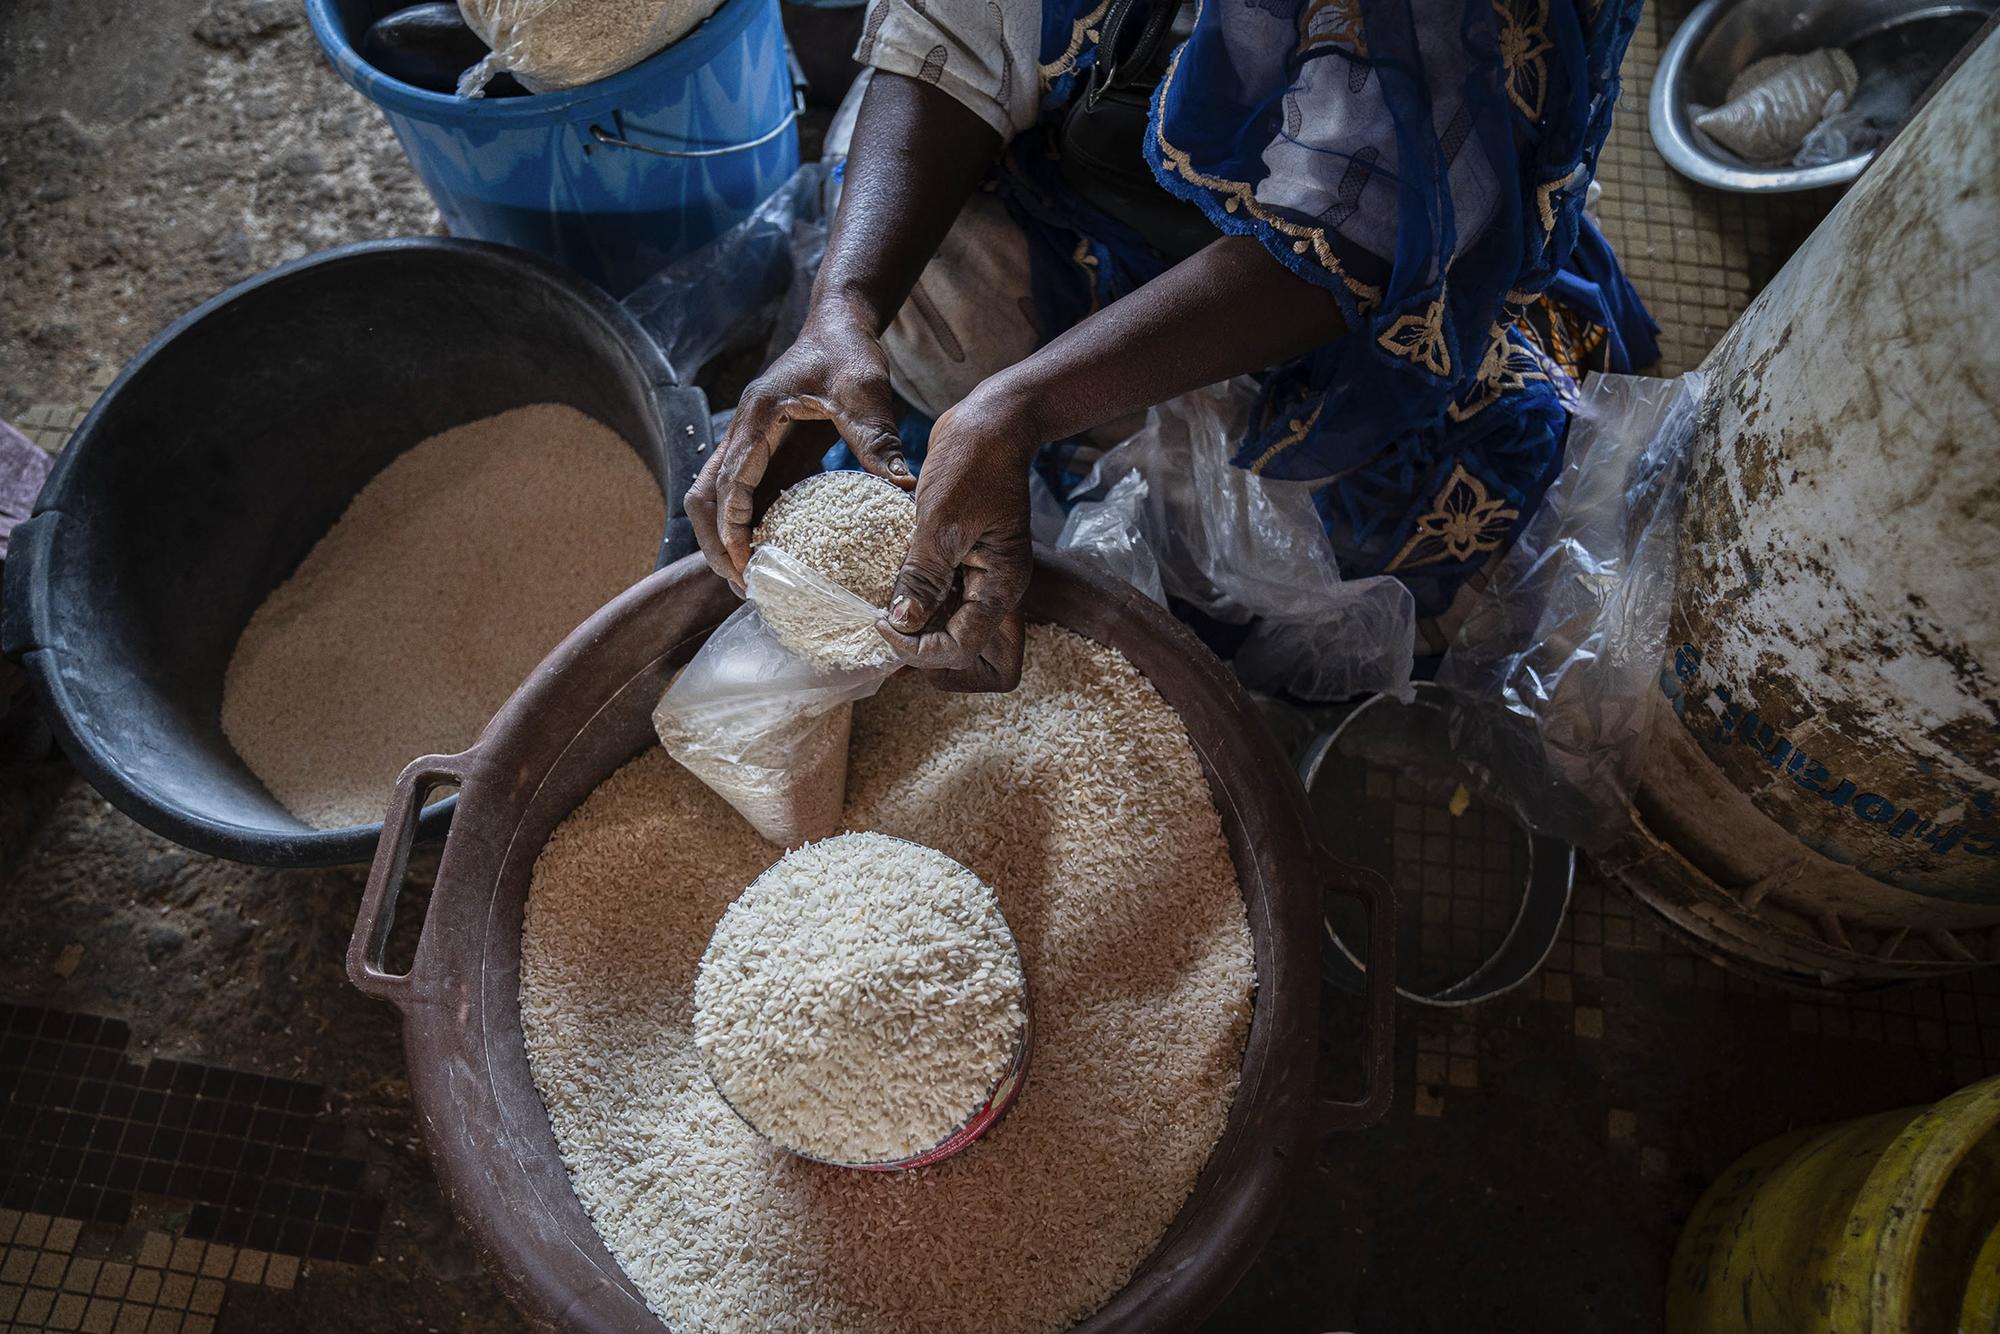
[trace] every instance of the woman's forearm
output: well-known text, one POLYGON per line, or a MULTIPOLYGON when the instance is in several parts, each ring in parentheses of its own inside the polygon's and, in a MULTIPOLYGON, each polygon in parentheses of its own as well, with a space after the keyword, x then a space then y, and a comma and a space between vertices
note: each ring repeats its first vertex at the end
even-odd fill
POLYGON ((814 288, 814 305, 836 300, 859 314, 878 335, 893 319, 1002 144, 999 135, 977 115, 932 84, 876 70, 864 95, 844 172, 841 200, 814 288))
POLYGON ((1194 389, 1237 375, 1278 365, 1342 334, 1345 320, 1333 295, 1286 270, 1252 237, 1225 237, 1075 326, 1031 356, 980 386, 985 401, 1028 437, 1020 442, 1027 449, 1071 436, 1194 389))

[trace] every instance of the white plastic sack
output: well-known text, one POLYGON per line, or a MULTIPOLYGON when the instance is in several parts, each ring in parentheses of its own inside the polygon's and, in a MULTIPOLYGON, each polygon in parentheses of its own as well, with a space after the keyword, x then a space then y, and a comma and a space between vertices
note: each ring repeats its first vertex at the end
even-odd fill
POLYGON ((465 73, 458 86, 460 96, 480 96, 492 76, 509 70, 532 93, 591 84, 639 63, 681 38, 720 7, 721 0, 457 0, 466 24, 489 46, 491 54, 465 73))
POLYGON ((1886 142, 1896 125, 1871 117, 1868 113, 1851 108, 1839 114, 1829 116, 1808 133, 1791 162, 1795 167, 1810 168, 1844 161, 1850 158, 1873 152, 1886 142))
POLYGON ((1600 847, 1622 825, 1634 789, 1651 694, 1656 693, 1677 569, 1679 532, 1701 377, 1696 372, 1676 380, 1606 374, 1590 376, 1572 421, 1562 471, 1499 564, 1440 664, 1435 680, 1471 706, 1454 714, 1454 749, 1490 798, 1513 807, 1529 827, 1583 847, 1600 847))
POLYGON ((1844 110, 1858 87, 1858 73, 1852 59, 1839 48, 1826 48, 1802 55, 1778 55, 1759 60, 1744 69, 1731 84, 1725 105, 1695 115, 1694 127, 1749 163, 1761 164, 1789 162, 1810 133, 1823 120, 1844 110))
POLYGON ((1254 383, 1242 378, 1180 396, 1149 411, 1145 427, 1104 455, 1075 494, 1117 496, 1117 484, 1135 473, 1144 481, 1144 491, 1127 491, 1118 508, 1150 553, 1164 592, 1221 621, 1255 625, 1235 660, 1238 675, 1253 688, 1322 701, 1381 691, 1407 693, 1414 652, 1415 602, 1402 583, 1386 576, 1344 581, 1310 495, 1310 484, 1263 479, 1229 462, 1255 395, 1254 383))
POLYGON ((883 613, 774 547, 758 546, 745 569, 746 603, 722 622, 664 693, 653 715, 654 729, 670 754, 728 802, 769 841, 789 848, 837 832, 845 791, 848 732, 853 702, 873 695, 900 665, 874 626, 883 613))

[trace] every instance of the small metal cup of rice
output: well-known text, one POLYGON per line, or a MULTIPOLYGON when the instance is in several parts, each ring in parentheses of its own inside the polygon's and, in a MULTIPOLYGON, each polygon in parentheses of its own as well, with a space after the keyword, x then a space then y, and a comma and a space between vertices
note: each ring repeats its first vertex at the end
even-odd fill
POLYGON ((722 1100, 757 1134, 778 1148, 814 1162, 869 1171, 897 1171, 936 1163, 965 1149, 999 1121, 1025 1083, 1032 1033, 1028 988, 1019 948, 992 890, 960 863, 930 848, 879 833, 849 833, 807 844, 786 854, 756 879, 724 912, 703 955, 695 983, 695 1041, 704 1068, 722 1100))

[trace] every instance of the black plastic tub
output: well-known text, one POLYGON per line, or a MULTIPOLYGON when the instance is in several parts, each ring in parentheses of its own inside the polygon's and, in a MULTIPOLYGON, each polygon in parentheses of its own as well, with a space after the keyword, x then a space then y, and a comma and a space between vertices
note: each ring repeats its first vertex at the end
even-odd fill
MULTIPOLYGON (((290 814, 268 793, 227 742, 219 723, 223 672, 240 631, 268 593, 289 576, 361 488, 397 454, 438 431, 540 401, 566 403, 611 426, 647 461, 669 503, 664 557, 692 549, 678 502, 710 427, 701 392, 674 387, 665 360, 625 311, 580 277, 525 252, 479 242, 419 237, 367 243, 307 257, 244 282, 176 321, 123 370, 80 427, 46 482, 33 517, 14 531, 0 599, 0 648, 23 664, 61 744, 84 776, 117 807, 156 832, 202 852, 264 865, 305 866, 368 861, 381 824, 317 831, 290 814)), ((425 810, 419 833, 440 835, 455 801, 448 797, 425 810)), ((452 533, 437 533, 438 557, 449 560, 452 533)))

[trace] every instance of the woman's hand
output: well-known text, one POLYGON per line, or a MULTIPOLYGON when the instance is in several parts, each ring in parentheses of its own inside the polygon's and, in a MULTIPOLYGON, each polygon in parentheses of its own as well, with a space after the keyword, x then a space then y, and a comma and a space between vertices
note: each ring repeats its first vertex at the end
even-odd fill
POLYGON ((914 485, 894 424, 886 362, 870 318, 839 301, 817 301, 797 341, 744 391, 724 438, 685 497, 684 506, 709 567, 739 590, 749 556, 759 485, 768 478, 789 481, 810 468, 773 467, 774 458, 794 436, 793 447, 824 450, 826 441, 815 433, 792 431, 793 422, 832 421, 865 470, 907 487, 914 485))
POLYGON ((1025 637, 1019 610, 1032 570, 1027 469, 1037 443, 1022 417, 976 391, 936 421, 916 493, 917 523, 911 549, 897 578, 886 618, 877 627, 904 663, 930 672, 940 688, 964 691, 1006 691, 1019 683, 1025 637))
POLYGON ((683 502, 709 566, 740 591, 760 489, 805 476, 810 460, 773 456, 825 447, 825 437, 791 429, 793 422, 832 421, 866 470, 905 486, 914 484, 897 440, 886 363, 878 337, 903 303, 1000 146, 1000 136, 975 113, 933 84, 877 70, 871 79, 857 118, 841 196, 814 287, 807 322, 796 343, 745 391, 726 436, 683 502))

